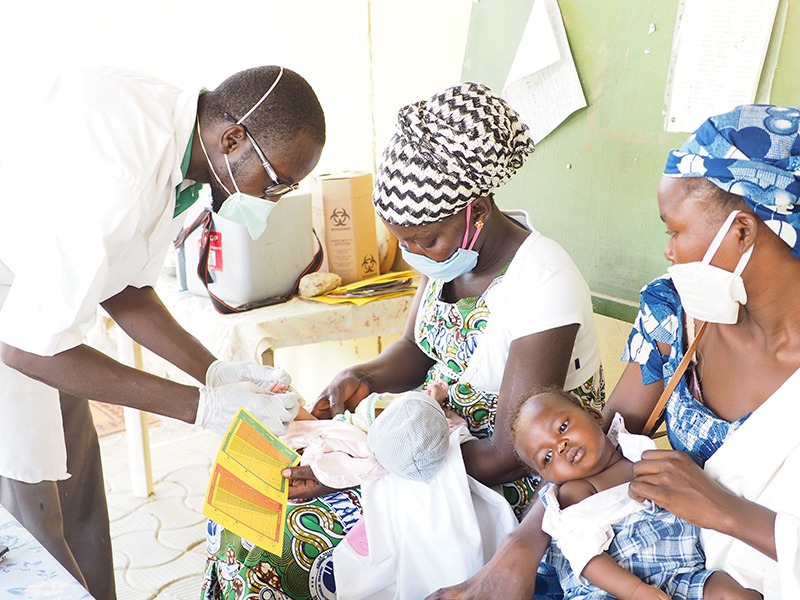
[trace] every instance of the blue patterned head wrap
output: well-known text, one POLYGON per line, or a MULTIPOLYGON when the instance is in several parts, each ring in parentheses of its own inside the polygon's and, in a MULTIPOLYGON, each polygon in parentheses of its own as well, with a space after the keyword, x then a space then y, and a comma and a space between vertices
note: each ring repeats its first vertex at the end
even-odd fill
POLYGON ((791 247, 794 255, 800 257, 800 109, 773 105, 742 105, 727 113, 712 117, 705 121, 679 149, 670 151, 664 172, 666 176, 682 177, 703 177, 724 190, 743 197, 750 208, 791 247))

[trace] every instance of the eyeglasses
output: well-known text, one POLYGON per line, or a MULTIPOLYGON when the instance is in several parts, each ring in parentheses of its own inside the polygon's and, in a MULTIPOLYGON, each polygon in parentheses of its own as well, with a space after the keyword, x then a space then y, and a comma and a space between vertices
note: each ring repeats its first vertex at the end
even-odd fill
POLYGON ((281 181, 260 147, 244 125, 238 122, 236 118, 225 112, 224 117, 228 120, 241 126, 252 145, 266 172, 271 181, 274 183, 265 188, 263 194, 268 197, 273 198, 278 198, 283 195, 297 189, 299 184, 295 183, 292 184, 281 181))

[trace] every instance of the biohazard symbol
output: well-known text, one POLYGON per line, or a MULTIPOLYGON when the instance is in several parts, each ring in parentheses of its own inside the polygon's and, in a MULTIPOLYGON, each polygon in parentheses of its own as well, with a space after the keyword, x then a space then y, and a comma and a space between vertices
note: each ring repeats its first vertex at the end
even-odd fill
POLYGON ((350 219, 349 215, 346 210, 342 207, 336 207, 332 212, 330 218, 331 221, 335 227, 341 227, 347 225, 350 219))
POLYGON ((362 268, 364 272, 369 273, 374 272, 378 265, 374 257, 370 254, 365 256, 362 262, 362 268))

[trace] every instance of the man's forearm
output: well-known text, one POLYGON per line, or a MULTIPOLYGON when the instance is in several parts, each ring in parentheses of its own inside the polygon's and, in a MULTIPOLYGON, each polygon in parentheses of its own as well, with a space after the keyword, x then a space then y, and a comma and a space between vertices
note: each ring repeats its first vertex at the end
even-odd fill
POLYGON ((129 287, 101 304, 117 324, 135 341, 196 379, 201 383, 205 383, 205 376, 208 366, 216 359, 197 339, 180 326, 151 287, 137 288, 129 287))
POLYGON ((176 383, 126 366, 87 346, 79 346, 50 357, 45 357, 23 351, 7 345, 0 345, 0 360, 27 376, 75 396, 131 407, 193 423, 196 415, 199 393, 197 388, 176 383))

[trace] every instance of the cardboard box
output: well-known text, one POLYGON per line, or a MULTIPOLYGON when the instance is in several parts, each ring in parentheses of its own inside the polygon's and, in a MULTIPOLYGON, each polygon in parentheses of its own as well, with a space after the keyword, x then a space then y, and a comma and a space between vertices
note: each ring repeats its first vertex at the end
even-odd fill
MULTIPOLYGON (((298 277, 311 261, 314 255, 315 244, 312 229, 310 193, 294 192, 283 197, 270 213, 265 231, 258 239, 252 240, 246 227, 215 214, 208 261, 210 278, 209 288, 214 295, 230 305, 240 305, 286 294, 291 291, 298 277)), ((200 252, 200 229, 193 231, 177 252, 176 270, 180 289, 199 295, 208 295, 205 287, 197 274, 200 252)), ((199 201, 199 207, 187 216, 185 226, 189 225, 204 207, 199 201)))
POLYGON ((314 226, 325 248, 327 270, 340 276, 344 285, 380 274, 378 246, 375 221, 376 215, 371 201, 372 189, 372 174, 362 172, 346 171, 341 173, 320 175, 314 178, 312 189, 312 201, 314 226))

